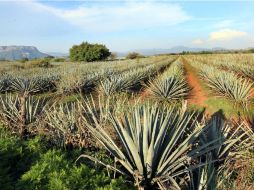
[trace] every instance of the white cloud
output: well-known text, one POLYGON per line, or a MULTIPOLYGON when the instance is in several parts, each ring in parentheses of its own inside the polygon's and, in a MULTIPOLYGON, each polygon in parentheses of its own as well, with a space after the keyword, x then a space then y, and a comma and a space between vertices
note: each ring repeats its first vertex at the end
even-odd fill
POLYGON ((209 37, 209 41, 229 41, 236 38, 242 37, 247 35, 247 33, 246 32, 230 29, 223 29, 218 31, 212 32, 210 33, 209 37))
MULTIPOLYGON (((246 32, 233 29, 222 29, 220 30, 211 32, 209 35, 208 39, 194 39, 192 42, 192 44, 199 45, 205 45, 203 44, 210 45, 215 45, 219 43, 220 42, 225 42, 225 41, 229 42, 233 42, 239 40, 240 38, 243 39, 243 37, 246 37, 248 34, 246 32)), ((247 38, 244 38, 245 39, 247 38)))
POLYGON ((192 41, 192 44, 199 45, 204 44, 206 42, 204 40, 200 39, 196 39, 192 41))
POLYGON ((77 26, 87 31, 105 32, 111 31, 132 30, 152 28, 156 27, 171 26, 185 21, 191 18, 185 13, 182 7, 176 4, 168 3, 166 4, 153 1, 138 2, 134 1, 125 2, 120 4, 114 5, 110 4, 108 5, 102 4, 104 5, 95 4, 91 6, 87 6, 84 4, 76 8, 72 9, 62 9, 53 7, 34 1, 26 2, 32 5, 36 10, 46 11, 59 17, 67 21, 67 22, 77 26))

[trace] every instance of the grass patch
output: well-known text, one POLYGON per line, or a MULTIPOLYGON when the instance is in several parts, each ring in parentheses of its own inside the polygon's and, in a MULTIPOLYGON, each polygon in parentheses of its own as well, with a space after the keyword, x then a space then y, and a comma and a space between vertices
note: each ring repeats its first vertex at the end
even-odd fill
POLYGON ((77 100, 81 99, 81 95, 79 94, 74 94, 70 95, 61 97, 60 102, 62 103, 66 103, 75 102, 77 100))

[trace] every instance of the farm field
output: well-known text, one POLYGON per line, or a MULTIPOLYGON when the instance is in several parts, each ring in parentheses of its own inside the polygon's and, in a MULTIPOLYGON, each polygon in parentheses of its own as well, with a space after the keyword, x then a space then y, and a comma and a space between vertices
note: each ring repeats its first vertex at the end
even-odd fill
POLYGON ((0 137, 0 160, 5 156, 0 164, 0 169, 6 168, 0 172, 0 183, 6 189, 12 189, 13 183, 16 188, 27 189, 55 189, 116 189, 223 189, 254 189, 254 134, 253 130, 254 120, 254 54, 197 54, 195 55, 169 55, 153 56, 135 59, 85 63, 81 62, 54 62, 41 66, 32 61, 24 63, 16 62, 0 62, 0 137), (26 164, 21 166, 18 160, 26 164), (82 171, 87 176, 82 176, 82 171))

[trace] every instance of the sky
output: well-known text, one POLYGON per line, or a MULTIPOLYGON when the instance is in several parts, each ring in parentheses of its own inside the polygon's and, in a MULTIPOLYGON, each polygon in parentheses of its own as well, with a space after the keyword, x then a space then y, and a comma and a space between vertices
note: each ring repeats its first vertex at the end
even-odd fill
POLYGON ((0 46, 5 45, 30 45, 35 46, 40 50, 44 52, 54 52, 67 53, 72 45, 79 44, 84 41, 91 43, 100 43, 104 44, 112 51, 121 52, 139 49, 155 49, 153 48, 167 49, 176 46, 199 47, 205 48, 222 47, 232 49, 254 47, 254 1, 193 1, 187 0, 183 1, 149 0, 94 0, 72 1, 21 0, 17 1, 9 0, 8 1, 0 0, 0 46))

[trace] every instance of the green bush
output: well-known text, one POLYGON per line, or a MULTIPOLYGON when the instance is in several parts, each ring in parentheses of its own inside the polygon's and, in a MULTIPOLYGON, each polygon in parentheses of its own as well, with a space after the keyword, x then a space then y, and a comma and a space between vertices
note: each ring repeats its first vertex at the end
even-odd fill
POLYGON ((71 61, 83 61, 90 62, 94 61, 105 60, 111 53, 110 54, 108 47, 107 49, 105 45, 97 44, 89 44, 88 42, 84 42, 79 45, 74 45, 70 50, 70 57, 71 61))
POLYGON ((16 182, 24 172, 30 169, 31 164, 37 160, 42 152, 46 150, 44 146, 39 137, 28 141, 22 141, 4 128, 0 126, 0 189, 13 189, 16 182))
POLYGON ((128 59, 133 59, 140 58, 144 58, 144 56, 136 52, 132 52, 128 53, 129 54, 125 57, 128 59))
MULTIPOLYGON (((61 149, 57 150, 53 148, 49 149, 49 144, 41 137, 37 137, 26 141, 20 139, 4 128, 0 126, 0 189, 7 190, 18 189, 33 190, 40 189, 44 190, 52 189, 56 190, 69 189, 73 190, 77 189, 106 190, 129 190, 133 189, 130 184, 127 184, 122 178, 112 179, 108 176, 106 171, 99 165, 95 167, 89 162, 82 164, 75 164, 75 161, 81 153, 81 150, 75 150, 69 151, 61 149)), ((86 152, 86 154, 95 156, 102 160, 107 164, 110 160, 103 151, 97 152, 86 152)), ((83 163, 84 159, 79 161, 83 163)))
POLYGON ((55 58, 54 57, 53 62, 65 62, 65 58, 55 58))
POLYGON ((76 166, 75 163, 68 161, 67 155, 58 150, 50 150, 45 154, 44 154, 36 164, 32 166, 30 170, 23 175, 17 186, 20 189, 32 190, 37 189, 61 190, 64 189, 103 189, 107 190, 114 189, 114 190, 127 189, 127 187, 124 182, 121 178, 113 180, 103 171, 99 172, 83 164, 76 166))

